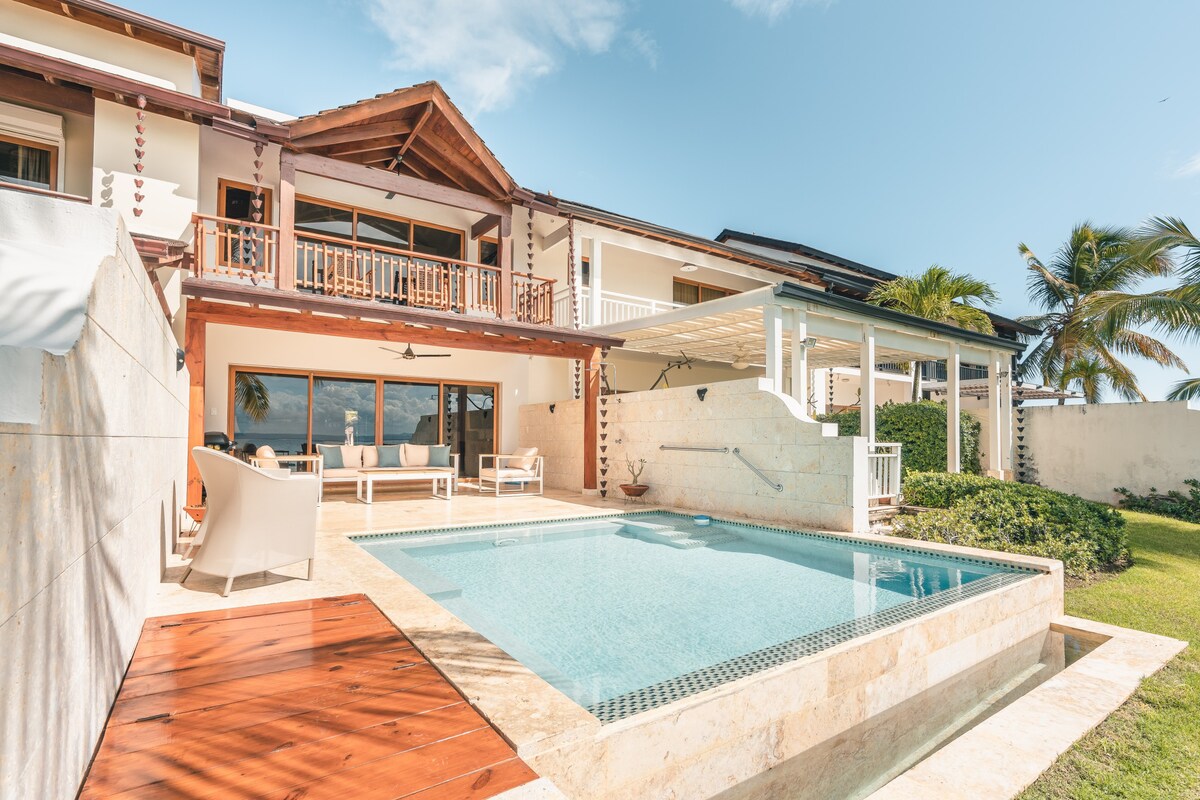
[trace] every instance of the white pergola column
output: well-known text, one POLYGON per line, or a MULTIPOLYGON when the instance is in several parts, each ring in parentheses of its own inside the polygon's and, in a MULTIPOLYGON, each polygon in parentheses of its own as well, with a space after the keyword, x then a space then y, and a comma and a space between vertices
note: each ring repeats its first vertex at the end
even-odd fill
POLYGON ((800 403, 806 418, 810 413, 808 400, 809 374, 806 343, 807 336, 807 313, 802 309, 791 309, 790 313, 791 321, 791 380, 789 390, 789 394, 800 403))
POLYGON ((783 392, 783 309, 779 306, 771 304, 763 307, 763 320, 765 336, 765 376, 771 383, 772 390, 779 393, 783 392))
POLYGON ((864 324, 863 328, 860 355, 860 433, 866 437, 869 444, 875 442, 875 414, 876 416, 874 369, 876 354, 874 325, 864 324))
POLYGON ((582 280, 583 246, 583 239, 581 231, 582 226, 577 220, 573 226, 573 239, 570 246, 574 256, 573 260, 568 266, 574 276, 574 284, 578 290, 579 309, 572 309, 572 314, 577 313, 580 327, 584 327, 588 319, 587 315, 588 309, 583 306, 589 301, 583 298, 584 288, 582 280))
POLYGON ((961 470, 961 454, 960 425, 959 421, 961 410, 960 387, 960 369, 961 361, 958 343, 950 343, 947 361, 947 380, 946 384, 947 398, 947 472, 958 474, 961 470))
POLYGON ((1000 466, 1003 476, 1009 476, 1013 468, 1013 359, 1011 354, 1003 353, 1002 360, 1001 378, 999 382, 1000 390, 1000 466))
POLYGON ((987 473, 993 477, 1000 477, 1002 473, 1002 409, 1003 381, 1000 374, 1002 369, 1001 353, 990 350, 988 361, 988 429, 987 452, 987 473))
POLYGON ((590 276, 588 293, 589 313, 587 317, 591 325, 603 325, 601 288, 602 280, 602 241, 593 236, 592 242, 591 255, 589 263, 590 276))

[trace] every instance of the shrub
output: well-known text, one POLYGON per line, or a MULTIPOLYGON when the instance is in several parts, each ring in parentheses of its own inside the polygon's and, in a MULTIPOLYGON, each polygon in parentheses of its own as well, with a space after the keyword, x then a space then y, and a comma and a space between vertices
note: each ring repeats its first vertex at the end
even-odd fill
MULTIPOLYGON (((915 403, 887 403, 876 408, 876 440, 882 442, 896 442, 902 444, 902 469, 905 475, 911 472, 945 472, 947 460, 947 411, 945 402, 922 401, 915 403)), ((960 415, 960 438, 963 469, 969 473, 981 473, 979 446, 981 435, 981 421, 963 411, 960 415)), ((849 410, 819 417, 821 421, 837 423, 840 435, 861 435, 861 420, 859 410, 849 410)))
POLYGON ((895 533, 916 539, 1060 559, 1069 575, 1082 576, 1101 568, 1126 566, 1130 558, 1123 517, 1111 507, 1045 488, 979 476, 929 473, 910 473, 903 486, 905 502, 940 510, 896 519, 895 533))
POLYGON ((1183 482, 1189 487, 1187 495, 1175 490, 1169 491, 1166 495, 1158 494, 1156 489, 1152 487, 1147 495, 1136 495, 1126 488, 1119 487, 1114 490, 1124 496, 1120 501, 1121 507, 1131 510, 1143 511, 1195 523, 1200 523, 1200 480, 1188 479, 1183 482))

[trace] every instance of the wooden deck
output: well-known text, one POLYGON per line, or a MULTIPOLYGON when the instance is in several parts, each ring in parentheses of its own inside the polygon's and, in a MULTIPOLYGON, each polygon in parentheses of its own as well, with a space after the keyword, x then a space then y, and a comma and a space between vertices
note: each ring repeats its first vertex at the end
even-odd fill
POLYGON ((365 800, 372 798, 486 798, 537 779, 536 774, 363 594, 147 619, 80 798, 331 798, 365 800))

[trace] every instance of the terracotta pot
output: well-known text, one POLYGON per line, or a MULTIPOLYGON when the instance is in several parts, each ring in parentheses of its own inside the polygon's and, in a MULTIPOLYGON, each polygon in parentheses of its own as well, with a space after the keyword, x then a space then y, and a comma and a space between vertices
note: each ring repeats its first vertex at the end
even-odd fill
POLYGON ((646 493, 650 487, 648 485, 640 484, 625 484, 620 486, 620 488, 624 494, 630 497, 640 497, 646 493))

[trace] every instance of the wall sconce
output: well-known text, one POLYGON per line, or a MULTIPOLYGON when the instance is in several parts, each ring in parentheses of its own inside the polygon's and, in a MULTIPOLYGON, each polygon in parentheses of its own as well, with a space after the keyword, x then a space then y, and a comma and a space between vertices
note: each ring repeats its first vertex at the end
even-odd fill
POLYGON ((176 368, 177 372, 183 370, 185 363, 185 353, 183 349, 177 348, 176 353, 176 368))
POLYGON ((702 387, 698 389, 697 388, 696 393, 700 401, 703 402, 708 391, 708 387, 702 387))
POLYGON ((553 403, 549 405, 549 410, 551 414, 555 414, 556 404, 553 403))

